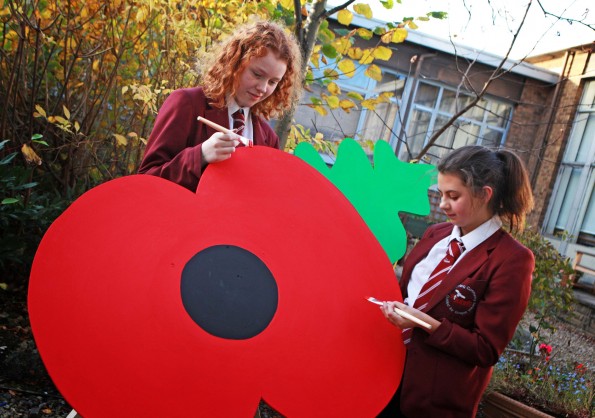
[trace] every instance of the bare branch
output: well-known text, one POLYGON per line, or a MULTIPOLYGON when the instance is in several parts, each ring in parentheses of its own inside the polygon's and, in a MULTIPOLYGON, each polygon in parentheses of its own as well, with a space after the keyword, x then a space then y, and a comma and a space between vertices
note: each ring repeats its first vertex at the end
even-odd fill
POLYGON ((345 9, 350 5, 356 1, 354 0, 349 0, 344 3, 334 8, 329 10, 321 16, 324 18, 327 18, 331 16, 341 10, 345 9))
POLYGON ((583 19, 578 19, 570 18, 559 16, 546 10, 544 6, 542 5, 541 0, 536 0, 538 4, 545 16, 551 16, 555 18, 559 21, 565 21, 570 24, 574 23, 578 23, 587 27, 595 31, 595 24, 585 22, 589 11, 587 8, 583 14, 583 19))
MULTIPOLYGON (((530 0, 526 8, 522 20, 513 36, 513 38, 505 55, 502 59, 497 67, 492 73, 488 79, 484 84, 480 92, 476 94, 476 97, 462 109, 457 112, 439 129, 433 133, 428 142, 416 157, 418 160, 422 158, 435 143, 438 139, 449 127, 453 125, 455 121, 478 103, 483 98, 492 82, 496 80, 512 70, 515 67, 519 64, 515 64, 505 71, 503 68, 506 63, 518 36, 526 20, 531 4, 532 0, 530 0)), ((467 71, 465 74, 465 80, 468 73, 467 71)))

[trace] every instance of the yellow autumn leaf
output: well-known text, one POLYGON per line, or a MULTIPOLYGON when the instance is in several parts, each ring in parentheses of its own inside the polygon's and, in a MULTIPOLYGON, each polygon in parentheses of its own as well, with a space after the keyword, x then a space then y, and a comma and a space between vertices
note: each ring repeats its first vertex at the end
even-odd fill
POLYGON ((378 100, 381 102, 389 102, 392 97, 394 97, 394 92, 384 92, 378 96, 378 100))
POLYGON ((341 90, 339 86, 336 83, 332 82, 327 86, 328 91, 332 94, 334 95, 338 95, 341 94, 341 90))
POLYGON ((310 58, 310 61, 315 68, 320 68, 320 54, 318 53, 313 53, 310 58))
POLYGON ((323 116, 326 116, 328 113, 326 109, 322 106, 316 105, 317 106, 313 106, 314 110, 318 113, 323 116))
POLYGON ((340 99, 336 96, 325 96, 324 98, 327 103, 331 109, 335 109, 339 107, 339 105, 340 99))
POLYGON ((348 51, 348 56, 352 59, 358 60, 362 58, 363 54, 363 52, 361 48, 357 47, 353 48, 350 48, 348 51))
POLYGON ((359 61, 360 64, 364 65, 371 64, 374 60, 373 54, 372 50, 368 49, 363 51, 361 59, 359 61))
POLYGON ((13 41, 17 39, 18 39, 18 35, 16 31, 12 30, 10 30, 6 33, 5 38, 8 40, 13 41))
POLYGON ((35 108, 39 115, 45 118, 46 117, 46 113, 44 109, 39 105, 35 105, 35 108))
POLYGON ((338 79, 339 77, 339 73, 336 71, 332 69, 325 69, 324 72, 325 77, 329 78, 330 79, 338 79))
POLYGON ((392 50, 386 47, 382 46, 378 46, 373 50, 373 54, 374 58, 382 60, 387 61, 391 58, 392 54, 392 50))
POLYGON ((123 145, 124 146, 128 144, 128 139, 124 136, 120 134, 113 133, 112 135, 115 137, 119 145, 123 145))
POLYGON ((347 96, 351 98, 356 100, 361 101, 363 100, 363 96, 360 94, 356 92, 351 92, 347 93, 347 96))
POLYGON ((340 61, 337 65, 340 70, 348 77, 353 77, 355 73, 355 65, 352 60, 348 59, 345 59, 340 61))
POLYGON ((373 37, 373 32, 367 29, 363 28, 359 28, 358 30, 357 28, 357 33, 362 39, 369 40, 373 37))
POLYGON ((70 112, 67 107, 63 105, 63 112, 66 118, 66 119, 70 119, 70 112))
POLYGON ((333 42, 333 45, 338 53, 341 54, 345 54, 351 47, 351 43, 348 38, 343 37, 339 38, 333 42))
POLYGON ((279 2, 284 9, 289 10, 293 10, 293 6, 294 4, 293 0, 280 0, 280 2, 279 2))
POLYGON ((69 121, 64 118, 60 116, 54 116, 54 121, 60 124, 64 125, 68 125, 69 123, 69 121))
POLYGON ((380 38, 383 43, 388 43, 392 42, 392 39, 393 33, 394 32, 390 31, 385 33, 380 38))
POLYGON ((362 15, 369 19, 373 17, 372 11, 369 5, 367 4, 362 3, 358 3, 353 6, 354 11, 358 14, 362 15))
POLYGON ((41 165, 42 164, 42 160, 41 159, 36 153, 33 149, 33 148, 26 144, 23 144, 21 150, 22 153, 26 161, 29 163, 37 165, 41 165))
POLYGON ((406 29, 402 28, 397 28, 393 30, 392 35, 392 42, 395 43, 400 43, 404 42, 407 37, 408 33, 406 29))
POLYGON ((407 26, 411 29, 416 30, 414 29, 418 29, 418 25, 413 21, 411 20, 407 22, 407 26))
POLYGON ((348 10, 347 9, 343 9, 338 12, 337 16, 337 20, 343 25, 347 26, 351 24, 353 18, 353 14, 348 10))
POLYGON ((375 110, 375 107, 377 103, 377 101, 373 99, 366 99, 361 102, 362 107, 371 110, 375 110))
POLYGON ((365 74, 367 76, 377 81, 381 81, 382 77, 382 73, 380 68, 377 65, 373 64, 366 69, 365 74))
POLYGON ((145 13, 142 7, 138 7, 140 8, 137 8, 136 18, 136 22, 143 22, 145 19, 145 13))
POLYGON ((99 69, 99 60, 94 60, 92 66, 93 71, 98 71, 99 69))
POLYGON ((80 129, 80 125, 78 121, 76 121, 74 122, 74 126, 75 132, 77 132, 78 133, 80 129))
POLYGON ((339 105, 345 112, 349 113, 352 108, 357 108, 357 107, 353 101, 345 99, 344 99, 340 101, 339 105))

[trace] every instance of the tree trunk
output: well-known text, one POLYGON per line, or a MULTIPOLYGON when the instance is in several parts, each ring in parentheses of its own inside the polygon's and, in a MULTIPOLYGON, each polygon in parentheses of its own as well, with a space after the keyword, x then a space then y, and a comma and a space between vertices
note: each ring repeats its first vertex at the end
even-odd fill
MULTIPOLYGON (((298 37, 301 39, 300 46, 302 57, 302 66, 300 70, 305 74, 308 64, 316 39, 319 28, 321 24, 326 18, 326 8, 327 0, 319 0, 314 2, 312 11, 306 20, 304 26, 301 30, 302 36, 298 37)), ((275 130, 280 139, 280 149, 284 150, 290 129, 297 106, 295 103, 282 117, 278 122, 275 130)), ((301 13, 301 10, 297 9, 295 11, 296 14, 301 13)))

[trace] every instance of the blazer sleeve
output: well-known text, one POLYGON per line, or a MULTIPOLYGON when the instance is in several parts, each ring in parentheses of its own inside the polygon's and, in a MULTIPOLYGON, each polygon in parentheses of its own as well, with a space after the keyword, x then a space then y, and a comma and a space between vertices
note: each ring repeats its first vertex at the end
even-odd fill
POLYGON ((426 343, 467 363, 483 367, 488 367, 494 365, 512 338, 519 322, 527 306, 531 290, 532 273, 534 268, 534 257, 531 251, 506 234, 505 238, 492 253, 484 274, 479 274, 475 280, 486 280, 486 287, 478 302, 473 327, 463 327, 454 321, 443 318, 440 327, 426 339, 426 343))
POLYGON ((146 147, 144 158, 139 168, 139 173, 159 176, 172 181, 189 189, 195 191, 202 172, 201 165, 202 154, 200 145, 208 138, 200 138, 198 141, 194 141, 196 135, 201 135, 196 130, 197 123, 196 117, 201 114, 195 95, 191 94, 189 90, 181 89, 171 93, 165 101, 160 109, 146 147))

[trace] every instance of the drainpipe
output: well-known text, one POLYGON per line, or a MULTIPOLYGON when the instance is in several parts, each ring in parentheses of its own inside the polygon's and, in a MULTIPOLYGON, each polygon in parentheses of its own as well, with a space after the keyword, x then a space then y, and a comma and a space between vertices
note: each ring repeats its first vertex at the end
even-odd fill
POLYGON ((571 64, 569 66, 570 59, 572 54, 572 61, 574 61, 575 51, 566 51, 565 63, 557 81, 552 100, 552 105, 549 110, 546 128, 542 138, 539 154, 531 178, 531 186, 534 190, 537 181, 548 142, 549 137, 552 131, 556 112, 553 111, 558 107, 560 99, 561 87, 564 82, 567 78, 566 73, 570 71, 571 64))

